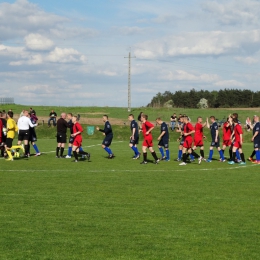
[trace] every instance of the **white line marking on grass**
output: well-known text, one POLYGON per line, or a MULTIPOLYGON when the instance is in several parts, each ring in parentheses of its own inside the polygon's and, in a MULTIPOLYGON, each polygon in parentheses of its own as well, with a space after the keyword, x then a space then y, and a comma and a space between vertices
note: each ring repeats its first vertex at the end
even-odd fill
MULTIPOLYGON (((232 170, 240 169, 244 169, 250 167, 254 167, 258 165, 249 165, 247 166, 237 166, 233 167, 231 166, 227 168, 204 168, 200 169, 200 168, 193 169, 189 169, 189 167, 185 167, 185 169, 143 169, 145 168, 138 170, 120 170, 114 169, 108 170, 110 169, 100 170, 88 170, 87 173, 100 173, 105 171, 108 172, 127 172, 131 173, 138 172, 182 172, 190 171, 188 172, 197 171, 222 171, 227 169, 232 170)), ((59 169, 51 170, 4 170, 0 169, 0 172, 72 172, 74 173, 84 171, 81 169, 76 169, 74 168, 70 170, 59 169)))

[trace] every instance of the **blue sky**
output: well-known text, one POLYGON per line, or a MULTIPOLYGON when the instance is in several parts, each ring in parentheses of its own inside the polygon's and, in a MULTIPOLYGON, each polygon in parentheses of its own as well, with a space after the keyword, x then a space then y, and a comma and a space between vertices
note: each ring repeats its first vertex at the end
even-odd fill
POLYGON ((130 50, 135 59, 132 59, 132 107, 146 105, 157 92, 197 89, 217 90, 227 88, 259 90, 260 30, 260 2, 251 0, 247 1, 206 1, 200 0, 188 1, 119 1, 115 0, 99 1, 56 1, 19 0, 15 1, 0 1, 0 56, 1 96, 15 97, 15 103, 32 105, 127 106, 127 94, 128 60, 124 58, 130 50))

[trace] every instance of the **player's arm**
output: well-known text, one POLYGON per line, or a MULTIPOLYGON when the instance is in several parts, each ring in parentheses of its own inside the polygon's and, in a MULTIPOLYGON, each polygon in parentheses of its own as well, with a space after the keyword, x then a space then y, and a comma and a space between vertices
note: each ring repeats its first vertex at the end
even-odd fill
MULTIPOLYGON (((29 127, 35 128, 33 127, 37 126, 37 124, 33 124, 29 118, 27 118, 28 124, 31 126, 29 127)), ((19 127, 18 126, 18 128, 19 128, 19 127)))
POLYGON ((210 124, 209 123, 208 118, 206 118, 206 122, 207 128, 210 128, 210 124))
POLYGON ((216 130, 216 134, 215 141, 216 143, 218 141, 219 131, 220 130, 216 130))
POLYGON ((207 126, 207 122, 205 122, 202 124, 202 128, 205 128, 203 127, 207 126))
POLYGON ((158 140, 162 140, 160 139, 165 135, 166 131, 163 131, 158 138, 158 140))
POLYGON ((256 131, 251 140, 253 142, 255 137, 259 134, 259 131, 256 131))

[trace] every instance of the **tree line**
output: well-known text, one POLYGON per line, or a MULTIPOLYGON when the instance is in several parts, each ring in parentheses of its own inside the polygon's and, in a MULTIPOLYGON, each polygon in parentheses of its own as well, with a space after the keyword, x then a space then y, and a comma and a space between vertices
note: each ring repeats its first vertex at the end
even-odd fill
POLYGON ((202 99, 207 101, 207 107, 214 108, 221 108, 244 107, 260 107, 260 91, 255 92, 247 89, 242 90, 238 89, 225 89, 217 91, 212 91, 204 90, 196 91, 194 88, 189 91, 177 91, 173 93, 169 91, 165 91, 164 93, 158 93, 153 97, 151 101, 147 106, 150 107, 170 107, 193 108, 200 108, 200 102, 202 99))

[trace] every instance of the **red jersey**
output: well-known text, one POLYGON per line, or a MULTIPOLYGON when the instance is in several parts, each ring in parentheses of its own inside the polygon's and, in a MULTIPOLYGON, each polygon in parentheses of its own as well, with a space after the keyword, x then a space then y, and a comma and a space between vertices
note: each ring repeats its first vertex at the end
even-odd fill
POLYGON ((142 123, 142 129, 143 137, 146 139, 152 139, 152 135, 151 132, 147 135, 146 136, 146 132, 151 128, 155 126, 151 123, 147 121, 144 123, 142 123))
POLYGON ((240 135, 244 133, 243 132, 241 125, 237 124, 236 124, 234 128, 235 143, 236 142, 240 142, 240 135))
MULTIPOLYGON (((194 129, 191 123, 188 122, 187 124, 184 124, 183 131, 184 133, 188 133, 194 130, 194 129)), ((185 138, 192 136, 190 135, 192 134, 185 136, 185 138)))
POLYGON ((203 127, 201 123, 196 123, 195 128, 194 140, 195 139, 203 139, 203 127))
POLYGON ((228 122, 225 122, 223 125, 223 140, 230 140, 232 132, 231 126, 230 126, 228 122))
MULTIPOLYGON (((81 125, 77 122, 73 125, 73 134, 77 132, 83 132, 83 129, 81 125)), ((78 134, 78 135, 82 135, 80 134, 82 133, 78 134)))

